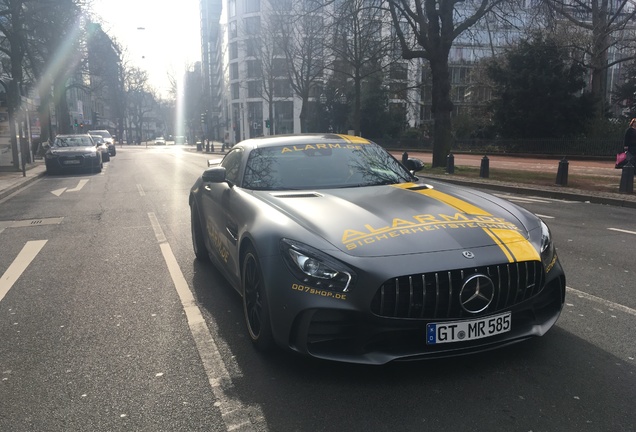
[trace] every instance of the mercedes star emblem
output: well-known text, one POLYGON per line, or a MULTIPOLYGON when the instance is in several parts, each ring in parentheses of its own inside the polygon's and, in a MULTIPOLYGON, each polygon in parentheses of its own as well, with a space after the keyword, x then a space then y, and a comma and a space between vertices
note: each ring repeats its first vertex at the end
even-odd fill
POLYGON ((491 279, 485 275, 476 273, 466 279, 460 291, 459 296, 461 307, 467 312, 475 314, 486 310, 493 300, 495 295, 495 288, 491 279))

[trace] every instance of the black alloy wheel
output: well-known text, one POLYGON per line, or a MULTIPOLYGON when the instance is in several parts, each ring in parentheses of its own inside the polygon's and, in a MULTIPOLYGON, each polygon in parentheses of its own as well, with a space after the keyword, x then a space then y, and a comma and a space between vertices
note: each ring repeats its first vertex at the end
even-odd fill
POLYGON ((262 274, 259 261, 256 252, 253 247, 249 247, 243 258, 242 273, 243 301, 245 319, 250 337, 256 348, 262 351, 266 351, 272 348, 273 344, 273 340, 267 298, 262 274))
POLYGON ((193 248, 197 260, 205 262, 209 261, 209 256, 206 249, 203 234, 197 202, 193 200, 191 206, 191 233, 193 248))

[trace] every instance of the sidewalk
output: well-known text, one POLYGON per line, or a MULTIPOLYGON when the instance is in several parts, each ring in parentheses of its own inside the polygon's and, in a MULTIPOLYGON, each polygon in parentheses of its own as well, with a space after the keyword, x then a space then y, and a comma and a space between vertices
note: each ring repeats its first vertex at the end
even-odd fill
MULTIPOLYGON (((615 193, 577 189, 565 186, 539 186, 498 181, 484 178, 469 178, 456 175, 435 175, 426 173, 426 169, 422 172, 423 176, 461 185, 492 190, 558 199, 574 200, 632 208, 636 208, 636 194, 626 194, 618 192, 618 185, 615 193)), ((25 175, 20 171, 16 171, 0 167, 0 199, 7 197, 21 188, 46 175, 44 161, 40 159, 28 166, 25 175)), ((523 158, 497 155, 489 157, 489 168, 502 168, 521 171, 526 170, 554 173, 555 179, 558 168, 558 160, 533 158, 523 158)), ((616 170, 611 162, 603 161, 583 161, 569 160, 569 174, 585 175, 606 176, 613 182, 620 178, 620 170, 616 170)), ((455 155, 455 166, 480 166, 482 155, 455 155)), ((430 154, 415 153, 409 153, 410 157, 420 158, 430 167, 430 154)), ((210 152, 209 155, 224 155, 220 151, 220 147, 215 144, 214 153, 210 152)), ((398 160, 401 155, 393 154, 398 160)), ((196 152, 196 147, 188 150, 196 152)))

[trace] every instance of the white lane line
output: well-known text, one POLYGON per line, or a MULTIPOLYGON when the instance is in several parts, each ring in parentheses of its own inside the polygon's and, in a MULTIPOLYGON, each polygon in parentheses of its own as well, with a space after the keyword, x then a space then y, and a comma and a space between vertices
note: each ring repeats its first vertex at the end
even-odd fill
POLYGON ((166 242, 167 240, 163 232, 156 216, 153 212, 149 212, 148 214, 151 224, 152 227, 155 233, 156 238, 159 243, 166 242))
POLYGON ((503 194, 493 194, 496 196, 512 201, 539 203, 544 203, 548 204, 552 202, 547 200, 543 199, 524 197, 520 197, 503 194))
POLYGON ((141 196, 145 196, 145 192, 141 184, 137 184, 137 188, 140 195, 141 196))
POLYGON ((51 193, 59 197, 59 196, 67 190, 67 188, 62 188, 60 189, 56 189, 58 190, 51 191, 51 193))
POLYGON ((567 291, 577 296, 597 303, 605 306, 609 308, 621 311, 633 316, 636 316, 636 310, 620 304, 615 303, 575 289, 570 287, 566 287, 567 291))
POLYGON ((89 180, 87 179, 81 179, 78 184, 75 188, 65 190, 67 191, 65 192, 75 192, 79 191, 87 184, 89 180))
POLYGON ((28 241, 13 262, 5 272, 0 279, 0 301, 1 301, 24 271, 37 255, 47 242, 49 240, 39 240, 37 241, 28 241))
POLYGON ((608 230, 625 233, 636 235, 636 232, 634 231, 625 230, 616 228, 608 228, 608 230))
POLYGON ((227 431, 257 431, 267 432, 268 428, 263 414, 260 407, 246 406, 239 400, 229 397, 225 391, 233 387, 230 375, 223 361, 217 346, 209 330, 202 314, 186 281, 170 246, 167 242, 159 224, 155 225, 156 218, 154 213, 149 213, 163 256, 186 315, 187 321, 210 385, 216 400, 215 406, 219 408, 227 431))
POLYGON ((546 215, 536 214, 535 215, 537 216, 544 219, 553 219, 556 217, 546 215))

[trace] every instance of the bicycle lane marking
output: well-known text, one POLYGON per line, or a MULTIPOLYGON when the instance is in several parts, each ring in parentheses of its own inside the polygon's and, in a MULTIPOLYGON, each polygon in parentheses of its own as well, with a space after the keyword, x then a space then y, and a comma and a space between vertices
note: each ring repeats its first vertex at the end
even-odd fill
POLYGON ((175 257, 154 213, 148 213, 156 237, 173 282, 185 312, 189 328, 194 340, 210 385, 217 401, 214 405, 219 408, 227 431, 260 431, 264 432, 268 430, 260 407, 246 406, 242 402, 227 395, 226 390, 233 387, 230 375, 223 361, 214 339, 209 329, 175 257))
POLYGON ((29 265, 35 258, 47 242, 49 240, 38 240, 36 241, 28 241, 9 267, 5 272, 0 279, 0 302, 29 265))

